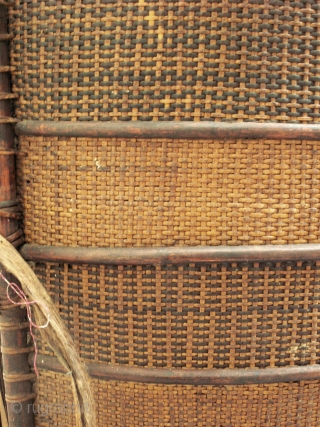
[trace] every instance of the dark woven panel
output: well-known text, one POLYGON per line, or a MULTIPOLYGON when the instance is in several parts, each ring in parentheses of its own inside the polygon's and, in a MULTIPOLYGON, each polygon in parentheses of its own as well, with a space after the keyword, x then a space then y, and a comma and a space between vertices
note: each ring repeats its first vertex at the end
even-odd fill
MULTIPOLYGON (((306 381, 297 383, 215 387, 211 386, 169 386, 149 384, 125 383, 110 381, 93 380, 92 383, 96 398, 98 426, 107 425, 111 427, 244 427, 318 427, 320 423, 319 407, 320 401, 320 381, 306 381)), ((72 406, 71 385, 68 381, 66 376, 47 372, 41 374, 37 388, 38 398, 35 407, 39 412, 37 419, 37 427, 75 427, 75 421, 72 412, 72 406)))
POLYGON ((194 264, 182 266, 110 266, 92 267, 63 264, 36 264, 35 271, 51 295, 63 318, 73 335, 82 357, 88 361, 156 367, 197 368, 247 368, 313 364, 320 362, 319 335, 320 263, 298 262, 300 263, 194 264))
POLYGON ((11 13, 11 29, 15 34, 11 50, 13 89, 19 96, 17 115, 20 119, 103 120, 225 120, 307 122, 319 121, 320 115, 319 65, 320 3, 314 0, 296 1, 266 0, 232 1, 137 1, 77 0, 59 1, 52 0, 34 1, 16 0, 11 13))
POLYGON ((298 141, 258 141, 248 140, 226 141, 179 141, 155 139, 150 141, 110 139, 22 137, 20 141, 21 149, 27 156, 19 157, 18 178, 18 188, 24 211, 24 231, 28 242, 47 245, 124 247, 137 246, 203 245, 221 245, 311 243, 320 242, 320 183, 319 174, 320 154, 318 142, 298 141))

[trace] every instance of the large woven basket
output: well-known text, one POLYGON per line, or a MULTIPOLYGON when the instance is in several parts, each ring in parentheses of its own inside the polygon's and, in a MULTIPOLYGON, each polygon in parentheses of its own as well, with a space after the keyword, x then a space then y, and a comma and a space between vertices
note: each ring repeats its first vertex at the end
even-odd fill
MULTIPOLYGON (((231 369, 234 378, 245 370, 308 368, 320 362, 319 336, 320 260, 240 260, 152 263, 84 263, 34 258, 34 270, 52 296, 74 338, 83 361, 88 364, 97 403, 98 425, 149 427, 291 427, 319 427, 320 376, 313 379, 261 381, 195 384, 163 380, 147 381, 142 378, 98 376, 99 368, 150 369, 178 373, 231 369)), ((178 1, 17 0, 10 9, 12 86, 17 98, 15 114, 19 120, 66 122, 116 122, 167 121, 268 122, 306 125, 320 122, 320 4, 316 1, 249 0, 244 2, 178 1)), ((221 139, 150 138, 135 134, 130 137, 47 136, 43 125, 43 134, 19 132, 18 189, 23 208, 26 243, 34 245, 108 248, 320 244, 319 220, 320 216, 319 142, 301 138, 293 139, 289 133, 280 138, 249 138, 241 137, 221 139)), ((52 352, 42 343, 39 350, 45 362, 37 386, 37 426, 73 426, 74 414, 62 405, 72 398, 68 375, 54 365, 52 352)))

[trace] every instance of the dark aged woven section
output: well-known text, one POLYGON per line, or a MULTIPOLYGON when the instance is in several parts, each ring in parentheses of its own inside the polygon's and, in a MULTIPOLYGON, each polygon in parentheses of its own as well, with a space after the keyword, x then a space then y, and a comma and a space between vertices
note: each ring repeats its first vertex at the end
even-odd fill
MULTIPOLYGON (((218 387, 210 386, 176 386, 130 383, 125 383, 110 381, 93 380, 92 383, 95 393, 99 426, 107 425, 111 427, 228 427, 318 427, 320 423, 319 409, 320 399, 320 381, 312 381, 259 385, 235 386, 222 386, 218 387)), ((75 427, 72 404, 71 385, 68 381, 68 377, 48 372, 42 372, 37 387, 39 396, 34 408, 39 412, 37 427, 75 427)))
POLYGON ((27 242, 47 245, 124 247, 137 246, 275 244, 320 242, 320 182, 319 175, 320 151, 318 142, 296 141, 259 141, 247 140, 225 141, 122 140, 111 139, 20 137, 21 151, 28 155, 18 157, 18 188, 24 211, 24 229, 27 242))
POLYGON ((95 362, 154 367, 196 368, 259 368, 314 364, 320 362, 319 336, 320 330, 320 262, 281 263, 224 263, 154 266, 108 266, 92 267, 63 264, 37 263, 35 267, 36 274, 49 292, 73 336, 83 359, 89 362, 95 362))
POLYGON ((233 1, 226 2, 201 0, 168 1, 50 0, 36 1, 16 0, 11 12, 11 30, 15 35, 11 48, 13 90, 19 96, 16 113, 19 119, 84 120, 217 120, 300 122, 317 122, 320 118, 320 88, 319 84, 320 44, 320 3, 314 0, 296 1, 265 0, 233 1))

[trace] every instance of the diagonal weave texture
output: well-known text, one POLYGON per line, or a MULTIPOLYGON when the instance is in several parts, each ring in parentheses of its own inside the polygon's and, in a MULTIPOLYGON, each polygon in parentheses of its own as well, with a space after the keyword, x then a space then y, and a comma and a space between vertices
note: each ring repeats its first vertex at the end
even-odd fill
POLYGON ((318 71, 320 60, 320 5, 318 1, 258 0, 221 2, 201 0, 168 1, 50 0, 35 1, 15 0, 15 5, 11 10, 11 30, 15 35, 11 48, 13 90, 19 97, 16 112, 18 119, 81 120, 238 120, 244 121, 317 122, 320 118, 320 92, 318 71))
POLYGON ((226 263, 153 266, 92 266, 45 263, 35 264, 35 271, 53 299, 72 335, 83 359, 88 362, 92 362, 154 367, 195 368, 260 368, 315 364, 320 362, 319 336, 320 262, 281 263, 226 263))
MULTIPOLYGON (((111 427, 267 427, 318 427, 320 423, 318 409, 320 402, 319 381, 307 381, 287 384, 283 383, 275 384, 236 386, 204 386, 200 387, 190 386, 146 385, 135 383, 125 383, 110 381, 92 380, 93 387, 97 397, 98 426, 107 425, 111 427)), ((41 374, 37 389, 39 396, 34 408, 39 414, 37 420, 37 427, 75 427, 72 415, 73 410, 67 376, 47 372, 41 374)))
POLYGON ((50 245, 123 247, 138 246, 278 244, 320 242, 319 222, 320 218, 320 183, 319 176, 320 150, 317 142, 297 141, 260 141, 248 140, 226 141, 120 140, 111 139, 20 137, 21 150, 28 156, 19 158, 18 171, 18 187, 24 211, 24 228, 27 242, 50 245))

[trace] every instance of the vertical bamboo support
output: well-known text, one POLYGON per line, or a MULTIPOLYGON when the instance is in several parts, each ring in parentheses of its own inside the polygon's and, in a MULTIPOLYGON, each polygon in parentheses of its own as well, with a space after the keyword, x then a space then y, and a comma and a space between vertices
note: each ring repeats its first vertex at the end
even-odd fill
MULTIPOLYGON (((0 329, 3 376, 9 424, 10 427, 34 427, 34 418, 32 402, 34 397, 31 380, 35 377, 30 371, 28 356, 30 349, 28 345, 28 323, 26 319, 26 310, 12 304, 6 297, 6 285, 0 278, 0 329)), ((15 159, 14 136, 12 124, 16 121, 11 117, 11 103, 14 95, 10 93, 10 73, 8 43, 11 37, 7 32, 8 13, 6 3, 0 1, 0 233, 10 242, 17 247, 23 241, 22 232, 19 228, 18 222, 19 216, 15 182, 15 159)), ((13 278, 8 275, 9 281, 13 278)))

